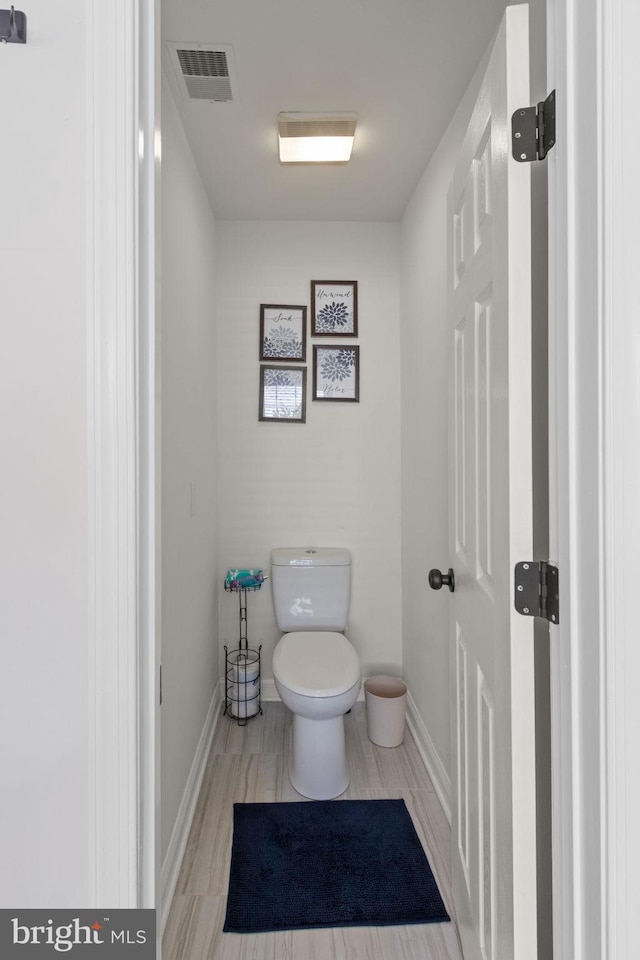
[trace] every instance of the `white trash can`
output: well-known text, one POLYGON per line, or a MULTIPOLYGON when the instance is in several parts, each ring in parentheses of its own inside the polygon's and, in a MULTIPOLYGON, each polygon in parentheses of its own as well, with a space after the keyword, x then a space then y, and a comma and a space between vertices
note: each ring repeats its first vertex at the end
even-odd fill
POLYGON ((364 684, 367 721, 367 733, 370 740, 377 745, 385 747, 395 747, 402 743, 404 735, 407 691, 406 685, 401 679, 385 676, 375 676, 366 680, 364 684))

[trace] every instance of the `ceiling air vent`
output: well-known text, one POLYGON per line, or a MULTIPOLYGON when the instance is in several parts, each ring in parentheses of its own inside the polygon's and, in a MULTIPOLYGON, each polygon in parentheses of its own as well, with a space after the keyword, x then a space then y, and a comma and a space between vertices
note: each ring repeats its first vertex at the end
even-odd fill
POLYGON ((340 115, 328 114, 280 113, 278 117, 278 128, 280 136, 287 137, 353 137, 355 133, 357 117, 355 114, 344 114, 340 115))
POLYGON ((176 76, 184 99, 189 100, 201 100, 224 103, 233 102, 238 99, 233 60, 232 47, 227 45, 184 43, 168 43, 176 76))

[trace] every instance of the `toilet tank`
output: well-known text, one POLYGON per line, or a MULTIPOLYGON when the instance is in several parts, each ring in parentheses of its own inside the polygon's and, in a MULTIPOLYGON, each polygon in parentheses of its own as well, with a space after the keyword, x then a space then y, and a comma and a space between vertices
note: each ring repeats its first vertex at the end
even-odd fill
POLYGON ((351 556, 348 550, 341 548, 278 548, 271 552, 271 582, 274 607, 278 627, 283 632, 306 631, 333 631, 342 632, 346 629, 349 609, 351 556))

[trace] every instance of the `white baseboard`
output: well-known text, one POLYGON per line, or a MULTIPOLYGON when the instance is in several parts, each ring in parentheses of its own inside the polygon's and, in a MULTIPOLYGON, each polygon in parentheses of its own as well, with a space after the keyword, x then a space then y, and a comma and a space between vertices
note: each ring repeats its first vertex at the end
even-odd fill
POLYGON ((261 688, 260 692, 261 696, 261 701, 265 702, 276 701, 280 701, 280 697, 275 686, 275 681, 271 678, 261 678, 261 688))
POLYGON ((164 932, 182 863, 213 737, 222 705, 221 687, 219 683, 215 689, 199 741, 180 805, 165 858, 162 865, 160 880, 160 931, 164 932))
POLYGON ((426 767, 448 822, 451 823, 451 781, 446 769, 434 745, 427 728, 418 711, 410 692, 407 696, 407 724, 413 736, 419 752, 426 767))

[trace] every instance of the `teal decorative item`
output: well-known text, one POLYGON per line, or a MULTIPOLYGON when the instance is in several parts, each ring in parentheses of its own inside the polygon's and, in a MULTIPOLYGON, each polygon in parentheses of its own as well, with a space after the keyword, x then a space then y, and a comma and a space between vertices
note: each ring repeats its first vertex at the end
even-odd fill
POLYGON ((233 591, 243 589, 259 589, 266 578, 261 569, 229 569, 225 578, 225 589, 233 591))
POLYGON ((228 570, 224 580, 224 591, 237 593, 239 604, 239 640, 236 650, 229 650, 225 644, 225 705, 224 714, 235 720, 243 727, 252 716, 263 714, 260 703, 260 645, 257 650, 249 649, 247 631, 247 591, 258 591, 267 578, 261 569, 253 568, 234 568, 228 570))

